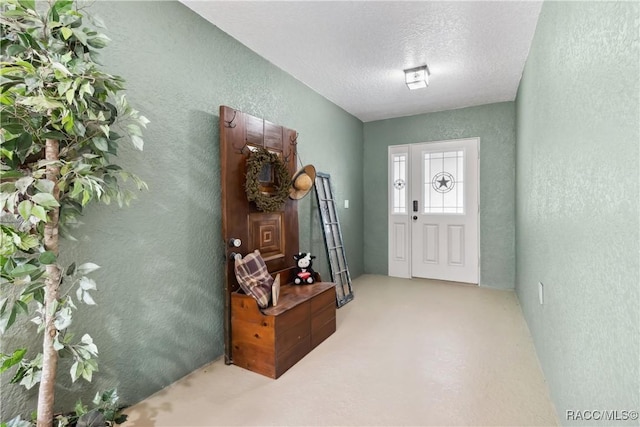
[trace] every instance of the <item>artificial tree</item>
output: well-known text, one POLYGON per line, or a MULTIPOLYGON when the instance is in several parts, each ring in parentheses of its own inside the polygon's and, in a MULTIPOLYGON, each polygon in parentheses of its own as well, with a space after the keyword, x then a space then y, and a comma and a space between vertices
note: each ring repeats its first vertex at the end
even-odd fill
POLYGON ((122 93, 124 79, 102 72, 98 63, 97 51, 106 46, 109 39, 94 29, 102 27, 100 22, 86 13, 72 0, 37 2, 33 0, 0 0, 1 9, 0 134, 1 243, 0 248, 0 334, 4 334, 23 314, 33 318, 43 342, 42 353, 37 353, 22 347, 0 355, 0 371, 15 371, 12 381, 29 388, 39 384, 37 426, 52 425, 58 354, 68 352, 73 362, 69 372, 73 381, 79 378, 91 381, 93 372, 97 370, 97 348, 88 333, 77 339, 68 330, 77 303, 95 304, 90 292, 96 289, 96 283, 87 275, 99 267, 92 263, 59 265, 59 234, 68 235, 86 206, 93 202, 127 204, 134 196, 126 181, 139 189, 146 188, 146 183, 113 163, 122 133, 140 151, 143 146, 141 129, 148 121, 131 107, 122 93))

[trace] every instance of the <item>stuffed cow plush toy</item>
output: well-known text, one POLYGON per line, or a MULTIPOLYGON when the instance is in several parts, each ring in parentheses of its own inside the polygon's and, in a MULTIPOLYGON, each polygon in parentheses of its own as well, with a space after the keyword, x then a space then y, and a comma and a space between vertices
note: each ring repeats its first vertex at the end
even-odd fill
POLYGON ((302 252, 294 256, 297 267, 296 275, 293 282, 297 285, 304 284, 311 284, 315 282, 314 275, 314 271, 312 268, 312 260, 316 258, 309 253, 302 253, 302 252))

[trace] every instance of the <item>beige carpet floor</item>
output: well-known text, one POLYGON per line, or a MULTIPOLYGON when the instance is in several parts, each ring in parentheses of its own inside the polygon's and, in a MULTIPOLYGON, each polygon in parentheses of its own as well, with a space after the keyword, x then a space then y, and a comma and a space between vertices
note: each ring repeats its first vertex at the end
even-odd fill
POLYGON ((127 427, 154 426, 368 426, 427 425, 492 426, 557 425, 557 420, 526 324, 514 292, 444 282, 365 275, 354 281, 355 300, 338 310, 337 332, 276 381, 234 366, 225 366, 221 359, 207 365, 129 409, 127 427))

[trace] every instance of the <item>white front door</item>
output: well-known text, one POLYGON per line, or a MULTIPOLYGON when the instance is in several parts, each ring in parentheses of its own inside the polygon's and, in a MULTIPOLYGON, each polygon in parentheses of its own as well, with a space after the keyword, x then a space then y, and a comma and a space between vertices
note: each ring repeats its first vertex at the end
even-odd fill
POLYGON ((478 158, 479 138, 467 139, 389 147, 390 204, 389 209, 389 275, 401 277, 419 277, 478 284, 479 272, 478 205, 478 158))

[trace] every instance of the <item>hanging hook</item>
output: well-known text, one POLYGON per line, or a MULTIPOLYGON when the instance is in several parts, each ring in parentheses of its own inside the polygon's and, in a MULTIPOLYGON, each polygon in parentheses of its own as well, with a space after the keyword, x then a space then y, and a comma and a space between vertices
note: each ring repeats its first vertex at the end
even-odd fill
POLYGON ((224 120, 225 124, 225 127, 231 128, 235 128, 236 126, 237 125, 233 123, 235 120, 237 114, 237 110, 234 110, 234 113, 232 118, 230 121, 224 120))
POLYGON ((285 162, 287 162, 288 163, 292 152, 295 155, 297 155, 297 146, 299 133, 297 131, 292 139, 291 135, 289 138, 290 140, 290 146, 294 147, 293 148, 285 158, 285 162))
POLYGON ((243 146, 240 148, 239 148, 235 145, 233 145, 234 151, 235 149, 238 154, 244 155, 246 150, 250 151, 246 142, 245 142, 243 146))
POLYGON ((295 137, 296 138, 289 138, 291 142, 290 141, 290 145, 295 146, 293 147, 297 146, 297 141, 299 134, 300 133, 296 132, 295 137))

